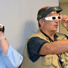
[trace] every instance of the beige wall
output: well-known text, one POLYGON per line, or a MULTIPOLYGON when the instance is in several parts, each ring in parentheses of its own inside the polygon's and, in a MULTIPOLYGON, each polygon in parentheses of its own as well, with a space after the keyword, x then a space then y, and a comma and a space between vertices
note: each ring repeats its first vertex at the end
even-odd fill
MULTIPOLYGON (((61 3, 60 5, 63 10, 61 13, 61 14, 65 14, 68 15, 68 2, 63 2, 65 3, 61 3)), ((60 24, 60 32, 68 35, 68 31, 63 27, 61 23, 60 24)))

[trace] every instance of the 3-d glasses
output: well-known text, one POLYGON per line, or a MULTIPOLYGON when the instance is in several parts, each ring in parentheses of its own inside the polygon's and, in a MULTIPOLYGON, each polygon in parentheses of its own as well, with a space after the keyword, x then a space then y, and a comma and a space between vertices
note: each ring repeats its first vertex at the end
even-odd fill
POLYGON ((58 16, 46 17, 43 19, 51 21, 57 20, 61 20, 62 18, 62 16, 58 15, 60 16, 58 16))
POLYGON ((46 12, 45 10, 40 16, 39 14, 37 17, 38 22, 40 18, 41 20, 44 16, 45 17, 50 13, 54 11, 56 11, 58 13, 62 11, 63 10, 59 7, 53 7, 49 8, 46 12))

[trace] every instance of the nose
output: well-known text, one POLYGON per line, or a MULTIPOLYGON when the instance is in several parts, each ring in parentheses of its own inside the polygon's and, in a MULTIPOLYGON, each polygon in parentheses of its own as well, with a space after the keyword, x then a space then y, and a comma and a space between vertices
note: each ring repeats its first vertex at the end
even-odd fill
POLYGON ((56 23, 59 23, 59 20, 55 20, 56 23))

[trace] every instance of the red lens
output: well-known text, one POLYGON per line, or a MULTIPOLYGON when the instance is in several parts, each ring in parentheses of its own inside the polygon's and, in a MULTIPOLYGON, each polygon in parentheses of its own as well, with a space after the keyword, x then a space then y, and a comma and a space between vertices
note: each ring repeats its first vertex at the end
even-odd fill
POLYGON ((60 15, 59 17, 58 15, 58 19, 61 19, 60 15))

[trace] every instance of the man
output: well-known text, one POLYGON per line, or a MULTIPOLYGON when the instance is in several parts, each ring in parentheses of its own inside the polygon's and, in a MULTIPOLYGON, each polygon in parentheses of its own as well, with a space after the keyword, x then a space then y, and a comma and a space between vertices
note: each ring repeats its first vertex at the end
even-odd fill
POLYGON ((11 44, 4 35, 4 26, 0 24, 0 68, 18 68, 22 62, 23 60, 22 56, 14 49, 13 49, 11 44))
POLYGON ((27 40, 24 50, 23 57, 24 58, 21 68, 65 68, 63 67, 68 68, 68 43, 67 36, 63 34, 59 33, 56 33, 57 29, 58 29, 59 21, 60 20, 62 21, 62 25, 68 30, 68 16, 64 15, 59 15, 58 13, 62 11, 63 10, 59 7, 46 7, 42 8, 39 10, 37 18, 39 26, 39 30, 35 33, 30 36, 27 40))

